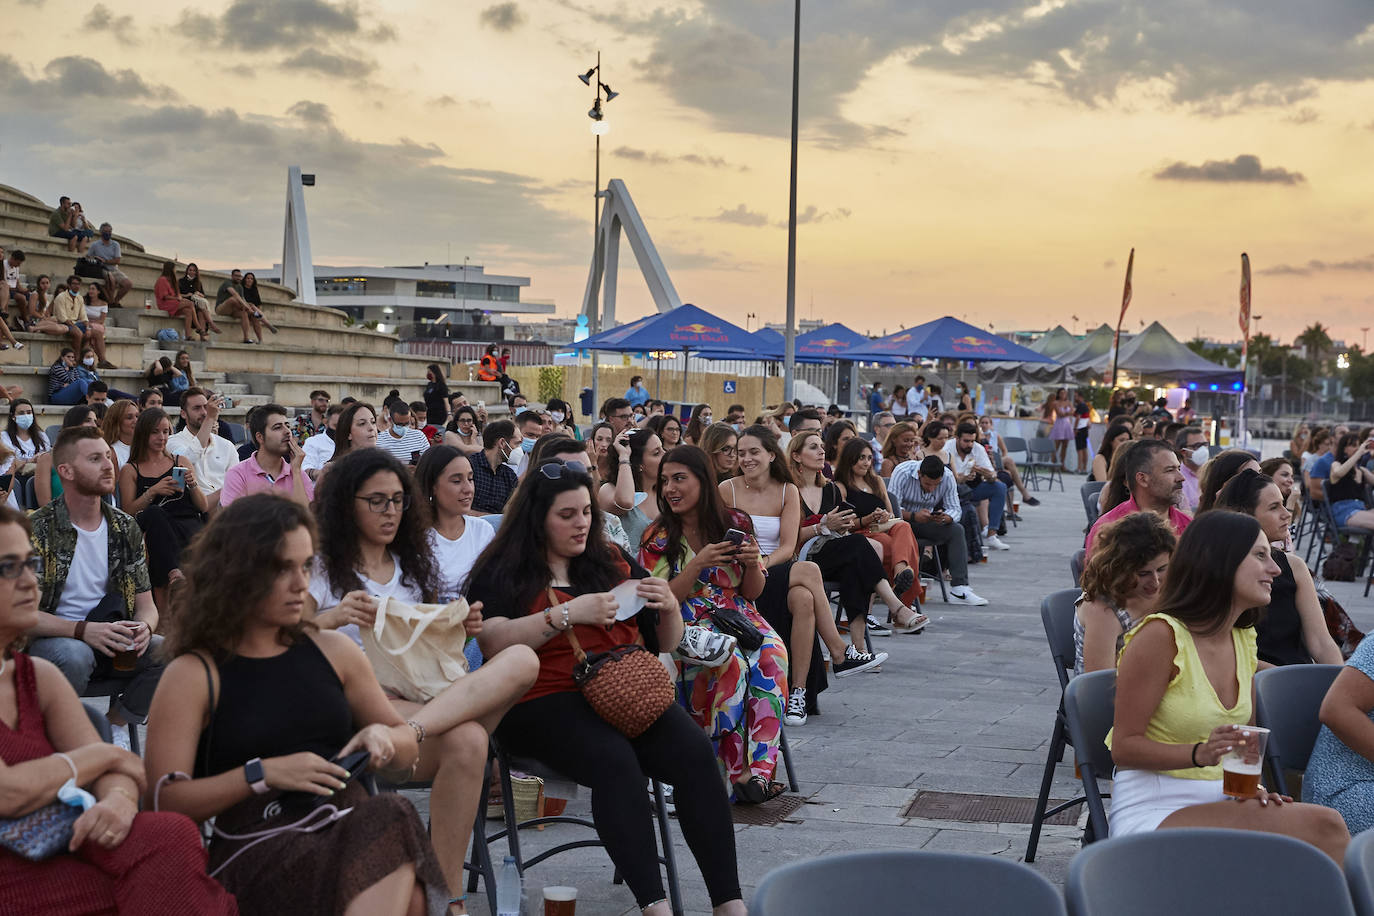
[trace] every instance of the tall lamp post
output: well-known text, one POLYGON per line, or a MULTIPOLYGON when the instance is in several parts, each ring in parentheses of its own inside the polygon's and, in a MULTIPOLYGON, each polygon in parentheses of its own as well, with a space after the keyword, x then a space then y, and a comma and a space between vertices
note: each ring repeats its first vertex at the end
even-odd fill
POLYGON ((794 398, 796 320, 795 291, 797 216, 797 172, 798 148, 800 23, 801 0, 795 0, 794 17, 794 48, 791 119, 790 179, 786 294, 786 319, 784 361, 783 400, 790 401, 794 398))
MULTIPOLYGON (((619 95, 601 80, 601 56, 598 50, 596 65, 578 76, 582 83, 595 88, 593 105, 587 114, 592 121, 591 131, 595 138, 595 172, 594 195, 594 264, 599 266, 601 258, 601 239, 599 230, 601 190, 600 183, 600 139, 610 128, 604 117, 603 103, 608 103, 619 95)), ((593 336, 600 331, 601 300, 599 287, 595 294, 592 312, 588 317, 588 336, 593 336)), ((593 351, 591 357, 591 386, 593 410, 599 403, 599 386, 598 382, 599 360, 597 352, 593 351)))

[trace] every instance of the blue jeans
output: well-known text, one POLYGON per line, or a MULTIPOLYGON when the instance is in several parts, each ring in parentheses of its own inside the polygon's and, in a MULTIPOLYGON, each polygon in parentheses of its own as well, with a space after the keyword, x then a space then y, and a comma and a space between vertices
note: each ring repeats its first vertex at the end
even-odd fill
POLYGON ((73 406, 84 400, 87 394, 87 390, 90 383, 84 379, 77 379, 55 393, 50 393, 49 402, 56 405, 73 406))
POLYGON ((968 496, 969 501, 975 503, 987 499, 988 507, 989 529, 994 532, 1001 526, 1007 495, 1007 486, 999 480, 985 481, 972 488, 968 496))

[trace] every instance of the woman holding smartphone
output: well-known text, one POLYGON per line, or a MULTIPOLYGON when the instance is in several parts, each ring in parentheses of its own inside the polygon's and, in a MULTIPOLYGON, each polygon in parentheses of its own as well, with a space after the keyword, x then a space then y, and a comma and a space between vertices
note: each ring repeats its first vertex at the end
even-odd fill
POLYGON ((149 557, 149 571, 158 607, 165 607, 165 590, 171 578, 179 576, 182 556, 192 539, 204 526, 208 505, 206 496, 197 485, 194 470, 185 457, 173 455, 166 450, 171 433, 171 420, 162 409, 148 409, 141 413, 135 427, 129 462, 119 472, 120 502, 124 511, 134 516, 143 530, 149 557))

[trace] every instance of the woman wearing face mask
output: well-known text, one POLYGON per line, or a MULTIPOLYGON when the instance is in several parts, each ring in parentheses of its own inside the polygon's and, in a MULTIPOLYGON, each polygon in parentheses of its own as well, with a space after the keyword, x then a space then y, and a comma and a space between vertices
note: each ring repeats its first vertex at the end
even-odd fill
POLYGON ((701 437, 713 422, 713 413, 710 404, 696 404, 691 413, 688 425, 682 435, 683 444, 701 445, 701 437))
MULTIPOLYGON (((1256 628, 1259 660, 1275 666, 1310 663, 1341 665, 1345 659, 1330 634, 1312 576, 1302 558, 1297 554, 1274 548, 1270 551, 1280 572, 1273 580, 1270 603, 1256 628)), ((1268 477, 1249 469, 1240 472, 1221 488, 1215 508, 1240 512, 1255 517, 1271 542, 1279 540, 1287 533, 1291 516, 1286 507, 1279 487, 1268 477)))
POLYGON ((476 410, 470 405, 462 405, 456 408, 451 419, 445 429, 443 444, 457 448, 465 454, 470 455, 482 450, 482 437, 476 410))
POLYGON ((1272 558, 1267 536, 1255 518, 1228 511, 1201 513, 1180 536, 1155 611, 1127 634, 1118 666, 1114 727, 1105 740, 1115 761, 1111 828, 1113 836, 1177 827, 1217 827, 1285 834, 1312 843, 1341 864, 1350 835, 1338 813, 1322 806, 1298 804, 1258 786, 1255 797, 1237 801, 1223 796, 1221 758, 1234 749, 1259 760, 1246 726, 1254 723, 1254 675, 1257 666, 1255 622, 1271 599, 1272 583, 1281 571, 1272 558))
MULTIPOLYGON (((89 385, 93 382, 100 380, 97 357, 93 348, 87 346, 82 349, 80 363, 76 368, 77 376, 89 385)), ((108 397, 110 401, 121 400, 134 400, 135 396, 124 391, 108 386, 108 397)))
POLYGON ((1153 513, 1139 511, 1101 530, 1082 576, 1082 593, 1078 600, 1074 619, 1075 673, 1115 668, 1125 633, 1154 610, 1177 539, 1171 527, 1153 513))
MULTIPOLYGON (((23 397, 10 400, 8 425, 4 433, 4 445, 14 453, 16 464, 20 466, 31 465, 41 453, 48 451, 51 447, 42 430, 35 425, 35 417, 32 402, 23 397)), ((19 473, 32 473, 32 466, 25 470, 19 473)))
POLYGON ((49 368, 48 385, 49 403, 64 406, 72 406, 85 399, 89 383, 88 379, 83 379, 78 371, 78 363, 76 353, 71 347, 63 347, 58 358, 49 368))
POLYGON ((710 458, 717 481, 723 481, 736 475, 736 456, 737 434, 733 427, 724 423, 713 423, 701 434, 699 446, 710 458))
POLYGON ((577 441, 582 441, 582 435, 580 429, 574 420, 573 412, 570 404, 563 400, 555 398, 549 400, 546 406, 553 420, 556 429, 561 430, 577 441))

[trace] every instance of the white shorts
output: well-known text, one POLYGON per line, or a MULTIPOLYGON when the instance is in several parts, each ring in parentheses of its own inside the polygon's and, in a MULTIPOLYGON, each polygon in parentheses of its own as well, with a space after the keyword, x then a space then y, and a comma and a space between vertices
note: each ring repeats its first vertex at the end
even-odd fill
POLYGON ((1226 800, 1222 790, 1222 780, 1184 779, 1146 770, 1118 769, 1114 776, 1109 822, 1110 835, 1115 836, 1156 830, 1168 816, 1186 807, 1226 800))

